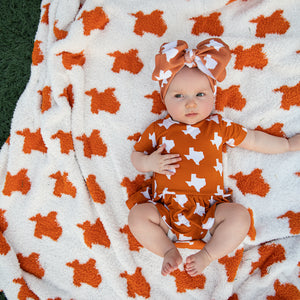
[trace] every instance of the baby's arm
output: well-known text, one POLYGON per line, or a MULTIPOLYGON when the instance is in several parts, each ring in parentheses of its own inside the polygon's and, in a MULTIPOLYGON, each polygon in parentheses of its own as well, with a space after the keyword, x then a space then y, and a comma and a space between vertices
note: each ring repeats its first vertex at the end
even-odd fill
POLYGON ((167 145, 164 144, 155 151, 149 155, 142 152, 133 151, 131 156, 131 160, 134 166, 138 171, 143 172, 154 172, 167 175, 171 175, 174 173, 174 169, 179 167, 179 164, 177 164, 181 159, 179 154, 161 154, 167 145))
POLYGON ((240 147, 246 149, 255 151, 263 153, 271 153, 269 154, 282 153, 292 151, 300 151, 300 133, 290 138, 289 139, 275 136, 265 133, 261 131, 253 130, 248 130, 247 135, 244 140, 239 146, 240 147))

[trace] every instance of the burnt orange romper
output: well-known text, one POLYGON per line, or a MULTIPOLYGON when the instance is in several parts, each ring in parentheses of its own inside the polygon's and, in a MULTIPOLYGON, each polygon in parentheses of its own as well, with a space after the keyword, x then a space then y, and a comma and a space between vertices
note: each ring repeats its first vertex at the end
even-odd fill
POLYGON ((172 231, 180 241, 188 240, 203 239, 214 223, 214 216, 217 203, 229 202, 230 195, 224 189, 222 163, 222 148, 224 144, 234 147, 242 142, 247 134, 247 130, 242 126, 225 119, 218 115, 217 113, 198 123, 193 125, 188 125, 174 121, 168 114, 164 119, 153 122, 145 131, 134 147, 136 151, 143 152, 150 154, 163 144, 166 144, 166 148, 165 153, 178 154, 181 156, 180 167, 176 169, 174 175, 167 176, 165 175, 154 173, 152 181, 152 188, 153 198, 151 200, 156 206, 163 219, 172 231))

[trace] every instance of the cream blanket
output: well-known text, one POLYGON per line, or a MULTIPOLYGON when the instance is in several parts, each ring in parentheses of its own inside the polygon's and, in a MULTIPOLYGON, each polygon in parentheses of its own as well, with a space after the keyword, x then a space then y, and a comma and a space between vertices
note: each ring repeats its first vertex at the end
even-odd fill
MULTIPOLYGON (((224 116, 249 128, 254 128, 288 137, 300 132, 300 84, 299 1, 259 0, 153 0, 149 1, 131 0, 44 0, 41 4, 41 19, 35 39, 30 80, 17 105, 12 122, 10 140, 2 147, 0 158, 0 287, 9 299, 215 299, 300 299, 300 152, 277 155, 264 155, 240 149, 228 149, 224 156, 225 185, 233 190, 234 200, 248 208, 252 216, 252 226, 243 244, 231 254, 211 264, 202 274, 191 279, 182 268, 165 277, 160 275, 161 259, 140 246, 129 232, 127 222, 129 198, 151 174, 138 174, 131 164, 130 155, 135 141, 150 122, 165 114, 159 100, 157 83, 151 80, 155 54, 163 42, 182 39, 193 47, 201 40, 214 36, 221 37, 231 48, 233 55, 227 70, 227 77, 218 88, 216 111, 224 116)), ((180 249, 184 258, 196 250, 180 249)))

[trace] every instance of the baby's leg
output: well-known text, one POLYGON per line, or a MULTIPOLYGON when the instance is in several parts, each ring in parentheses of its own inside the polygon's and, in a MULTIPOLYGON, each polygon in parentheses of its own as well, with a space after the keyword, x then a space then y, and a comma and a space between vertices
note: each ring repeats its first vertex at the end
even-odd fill
POLYGON ((131 231, 137 240, 146 248, 152 252, 164 258, 161 274, 165 276, 174 270, 178 268, 182 261, 182 257, 177 249, 170 239, 167 237, 168 227, 164 222, 161 217, 157 209, 152 203, 146 203, 137 205, 131 209, 128 220, 129 226, 131 231))
POLYGON ((192 276, 198 275, 214 260, 221 258, 236 249, 244 239, 249 231, 250 223, 250 216, 248 210, 243 206, 236 203, 224 203, 217 206, 215 214, 215 221, 214 225, 210 231, 212 235, 212 237, 202 250, 193 255, 187 257, 185 268, 188 274, 192 276))

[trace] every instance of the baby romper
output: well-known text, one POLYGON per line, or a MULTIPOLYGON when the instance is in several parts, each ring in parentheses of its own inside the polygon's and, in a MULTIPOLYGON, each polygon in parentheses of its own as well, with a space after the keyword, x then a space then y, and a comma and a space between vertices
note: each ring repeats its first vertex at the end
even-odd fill
POLYGON ((167 144, 164 153, 179 154, 182 160, 179 162, 180 167, 176 169, 174 175, 165 175, 154 173, 152 181, 152 201, 156 206, 163 219, 176 236, 178 240, 183 241, 203 239, 214 223, 214 215, 217 204, 224 202, 229 202, 230 195, 224 190, 222 160, 222 149, 224 144, 234 147, 241 143, 245 138, 247 131, 244 127, 223 118, 219 114, 215 114, 193 125, 189 125, 173 121, 169 114, 163 119, 153 122, 145 131, 134 147, 136 151, 142 152, 150 154, 163 144, 167 144))

